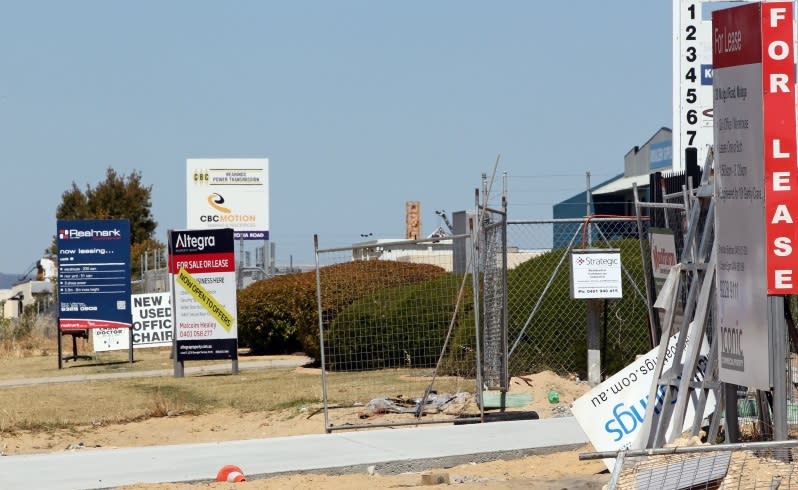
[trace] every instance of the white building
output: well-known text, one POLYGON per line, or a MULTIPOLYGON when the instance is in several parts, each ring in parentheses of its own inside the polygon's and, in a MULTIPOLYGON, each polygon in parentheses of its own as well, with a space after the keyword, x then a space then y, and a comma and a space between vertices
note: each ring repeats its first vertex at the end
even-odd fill
MULTIPOLYGON (((433 242, 425 241, 421 243, 411 240, 381 239, 353 243, 353 260, 384 260, 434 265, 442 268, 448 272, 453 271, 454 255, 453 239, 442 238, 438 241, 433 242)), ((545 253, 547 250, 522 250, 512 247, 508 247, 507 254, 507 266, 509 270, 530 259, 545 253)))
POLYGON ((33 279, 27 278, 7 289, 0 290, 0 301, 2 318, 16 318, 21 316, 26 306, 34 304, 39 300, 44 299, 53 300, 54 286, 57 279, 57 268, 53 259, 42 258, 32 267, 30 272, 37 271, 33 279))
POLYGON ((25 306, 35 304, 37 300, 48 297, 52 300, 53 287, 53 283, 46 280, 30 280, 13 285, 11 289, 0 290, 0 302, 3 306, 2 311, 3 318, 15 318, 21 316, 25 306))

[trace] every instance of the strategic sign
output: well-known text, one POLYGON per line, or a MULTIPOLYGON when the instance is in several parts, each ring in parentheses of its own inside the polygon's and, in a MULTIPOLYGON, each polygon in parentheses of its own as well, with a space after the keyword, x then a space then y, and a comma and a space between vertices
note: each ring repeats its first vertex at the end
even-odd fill
POLYGON ((97 328, 131 328, 130 296, 131 292, 130 261, 130 226, 128 220, 57 220, 59 311, 59 329, 63 332, 78 331, 97 328))
POLYGON ((717 284, 718 338, 720 342, 720 379, 725 382, 763 389, 770 388, 768 363, 769 341, 767 295, 797 294, 793 243, 798 239, 798 230, 791 215, 798 207, 798 189, 796 185, 796 122, 793 38, 793 2, 767 2, 749 4, 713 12, 714 118, 716 151, 715 176, 715 225, 717 244, 717 284))
POLYGON ((619 249, 588 249, 578 250, 571 251, 571 298, 578 299, 622 298, 621 258, 619 249))
POLYGON ((269 240, 269 204, 268 159, 187 159, 187 228, 192 229, 212 229, 233 228, 235 239, 256 240, 269 240))
POLYGON ((169 271, 172 278, 172 283, 177 361, 219 359, 237 359, 237 323, 235 263, 233 229, 226 229, 169 231, 169 271))

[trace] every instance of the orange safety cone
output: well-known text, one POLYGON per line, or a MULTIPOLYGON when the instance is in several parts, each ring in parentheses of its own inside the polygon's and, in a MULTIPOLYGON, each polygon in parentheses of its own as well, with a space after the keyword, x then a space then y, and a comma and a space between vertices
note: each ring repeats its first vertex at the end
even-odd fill
POLYGON ((225 465, 218 471, 216 479, 217 482, 240 482, 247 481, 245 477, 242 470, 238 466, 232 465, 225 465))

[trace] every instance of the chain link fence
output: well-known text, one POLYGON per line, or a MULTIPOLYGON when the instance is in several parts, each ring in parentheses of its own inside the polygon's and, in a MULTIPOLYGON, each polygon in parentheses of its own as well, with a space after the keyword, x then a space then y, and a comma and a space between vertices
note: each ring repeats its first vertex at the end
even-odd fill
POLYGON ((571 299, 570 284, 570 251, 582 248, 619 249, 621 254, 623 298, 602 300, 601 311, 601 371, 604 376, 615 373, 651 348, 643 266, 636 220, 631 217, 596 218, 535 221, 509 221, 507 226, 508 266, 507 288, 508 312, 509 363, 511 376, 550 370, 562 375, 575 374, 586 380, 587 360, 587 314, 585 301, 571 299))
POLYGON ((508 344, 506 323, 507 313, 507 257, 504 252, 506 248, 507 230, 506 213, 486 208, 483 213, 483 220, 480 237, 480 268, 483 286, 482 291, 482 326, 482 343, 483 386, 489 390, 507 391, 509 381, 507 360, 508 356, 508 344))
POLYGON ((425 240, 367 244, 333 249, 317 249, 317 286, 326 430, 384 425, 418 424, 425 415, 427 423, 464 417, 479 417, 481 390, 501 390, 510 377, 550 370, 562 375, 576 374, 586 379, 587 363, 587 323, 585 302, 570 298, 570 252, 576 248, 618 249, 621 253, 623 298, 601 300, 602 373, 609 376, 651 348, 641 252, 636 220, 629 217, 593 218, 586 220, 505 221, 502 212, 485 215, 476 266, 456 254, 470 253, 471 245, 463 247, 462 242, 472 240, 466 235, 425 240), (453 264, 468 262, 467 270, 453 272, 453 264))
POLYGON ((317 289, 325 428, 328 432, 338 429, 446 422, 455 420, 478 421, 481 415, 476 373, 480 370, 476 342, 473 274, 453 271, 455 248, 462 250, 472 249, 469 236, 462 236, 398 242, 375 242, 367 245, 332 249, 317 249, 317 289), (465 247, 453 247, 459 241, 469 242, 465 247))

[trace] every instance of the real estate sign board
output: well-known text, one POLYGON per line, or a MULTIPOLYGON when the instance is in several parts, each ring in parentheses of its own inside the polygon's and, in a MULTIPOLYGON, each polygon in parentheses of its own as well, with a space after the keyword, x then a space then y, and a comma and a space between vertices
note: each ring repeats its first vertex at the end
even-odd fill
POLYGON ((717 244, 717 326, 720 343, 719 376, 723 382, 769 390, 768 322, 767 295, 796 295, 794 244, 798 235, 792 216, 798 207, 798 190, 796 180, 796 137, 795 82, 792 2, 751 3, 713 12, 713 82, 715 161, 715 229, 717 244))
POLYGON ((674 235, 672 230, 665 228, 659 228, 651 227, 649 231, 650 255, 651 255, 652 271, 656 293, 659 293, 669 274, 672 267, 678 262, 674 235))
POLYGON ((212 229, 233 228, 235 240, 269 240, 269 196, 268 159, 187 159, 187 229, 212 229))
POLYGON ((58 324, 61 332, 72 332, 98 328, 130 329, 131 324, 130 296, 131 292, 130 253, 131 245, 129 220, 57 220, 58 271, 58 324))
POLYGON ((169 231, 169 270, 172 280, 176 361, 220 359, 237 359, 237 331, 236 286, 233 229, 221 229, 169 231))

